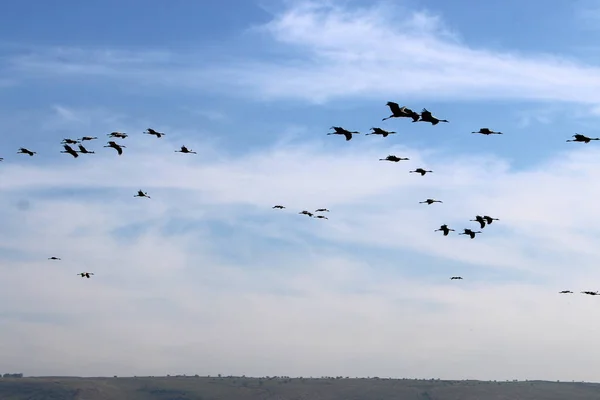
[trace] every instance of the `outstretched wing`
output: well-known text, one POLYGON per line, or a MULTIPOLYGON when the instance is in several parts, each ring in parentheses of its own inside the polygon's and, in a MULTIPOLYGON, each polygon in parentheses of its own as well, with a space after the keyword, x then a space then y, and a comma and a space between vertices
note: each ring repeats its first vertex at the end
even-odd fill
POLYGON ((393 115, 401 114, 402 112, 400 109, 400 105, 394 102, 388 102, 387 104, 391 111, 393 115))

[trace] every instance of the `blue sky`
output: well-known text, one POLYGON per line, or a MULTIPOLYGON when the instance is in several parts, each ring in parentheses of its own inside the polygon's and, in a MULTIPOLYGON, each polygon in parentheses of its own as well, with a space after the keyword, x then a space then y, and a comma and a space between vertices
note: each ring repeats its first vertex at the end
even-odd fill
POLYGON ((577 292, 598 289, 596 207, 600 152, 595 145, 564 143, 575 132, 596 136, 600 107, 600 60, 597 56, 599 2, 553 3, 508 1, 488 4, 463 1, 368 2, 228 1, 219 2, 65 1, 53 6, 24 1, 9 4, 0 17, 0 156, 5 159, 0 166, 0 369, 34 375, 157 375, 166 374, 325 375, 507 379, 594 380, 600 354, 593 353, 600 324, 589 318, 595 299, 577 292), (387 100, 419 110, 424 107, 451 123, 434 126, 402 120, 380 121, 389 115, 387 100), (474 240, 456 235, 445 237, 433 232, 443 222, 460 231, 478 213, 501 218, 474 240), (87 146, 97 153, 74 159, 60 152, 63 137, 99 136, 87 146), (372 125, 399 132, 387 138, 359 135, 349 142, 326 134, 332 124, 365 133, 372 125), (102 147, 111 131, 128 132, 124 156, 102 147), (329 207, 329 220, 310 219, 297 212, 329 207), (502 131, 502 136, 471 135, 482 126, 502 131), (377 161, 391 153, 411 159, 397 164, 377 161), (167 134, 160 140, 140 133, 149 126, 167 134), (173 153, 183 143, 199 153, 195 156, 173 153), (407 173, 418 166, 435 171, 423 177, 407 173), (14 154, 22 146, 38 152, 35 157, 14 154), (81 280, 75 274, 85 270, 96 272, 92 280, 81 280), (132 198, 139 188, 149 192, 153 199, 132 198), (445 201, 431 206, 417 203, 430 197, 445 201), (512 359, 536 360, 516 367, 512 359), (287 205, 286 210, 271 210, 274 203, 287 205), (566 288, 578 294, 558 296, 566 288))

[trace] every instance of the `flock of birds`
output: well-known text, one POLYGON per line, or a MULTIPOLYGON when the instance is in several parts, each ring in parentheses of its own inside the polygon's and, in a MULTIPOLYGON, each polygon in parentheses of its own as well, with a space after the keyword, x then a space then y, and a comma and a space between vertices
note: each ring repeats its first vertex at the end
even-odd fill
MULTIPOLYGON (((424 108, 418 113, 405 106, 401 106, 397 103, 390 101, 386 103, 392 114, 382 119, 383 121, 394 118, 410 118, 414 122, 426 122, 434 126, 441 122, 448 123, 448 120, 435 117, 431 112, 424 108)), ((97 137, 85 136, 78 139, 65 138, 61 143, 64 149, 61 153, 69 154, 76 159, 80 154, 95 154, 94 150, 90 151, 81 143, 98 139, 97 137), (77 145, 78 150, 73 149, 72 145, 77 145)), ((343 135, 347 142, 351 140, 355 134, 361 134, 357 131, 350 131, 340 126, 332 126, 333 131, 326 135, 343 135)), ((471 221, 479 223, 480 230, 500 219, 487 215, 476 215, 471 221)), ((305 210, 300 211, 299 214, 318 219, 329 219, 323 213, 330 211, 325 208, 320 208, 312 212, 305 210)), ((581 134, 574 134, 568 142, 589 143, 593 140, 600 140, 600 138, 591 138, 581 134)), ((389 131, 376 127, 372 127, 370 132, 364 135, 380 135, 385 138, 398 132, 389 131)), ((127 147, 112 140, 102 147, 115 149, 120 157, 123 153, 123 149, 127 147)), ((466 235, 473 239, 483 231, 475 231, 470 228, 465 228, 458 235, 466 235)), ((482 128, 471 133, 486 135, 498 134, 499 135, 504 133, 486 128, 482 128)), ((379 160, 393 162, 408 161, 409 158, 389 155, 379 160)), ((443 224, 433 232, 442 232, 444 236, 448 236, 450 232, 455 232, 455 229, 449 228, 447 224, 443 224)), ((117 132, 112 132, 106 135, 112 139, 124 139, 128 137, 127 133, 117 132)), ((143 133, 160 138, 166 134, 148 127, 143 133)), ((434 172, 420 167, 408 172, 423 175, 434 172)), ((19 148, 17 153, 33 156, 37 153, 26 148, 19 148)), ((429 198, 418 203, 430 205, 443 202, 439 200, 429 198)), ((176 152, 187 154, 197 154, 183 145, 176 152)), ((151 198, 147 193, 140 189, 134 197, 151 198)), ((95 273, 89 272, 82 272, 77 274, 83 278, 89 278, 95 273)), ((600 295, 599 291, 584 291, 580 293, 594 296, 600 295)), ((274 205, 272 209, 286 209, 284 205, 274 205)), ((462 280, 462 276, 452 276, 450 280, 462 280)), ((570 289, 558 292, 564 294, 573 293, 570 289)), ((53 256, 48 259, 60 262, 60 258, 53 256)), ((0 156, 0 161, 5 160, 0 156)))
MULTIPOLYGON (((99 137, 83 136, 82 138, 76 139, 64 138, 61 142, 64 149, 61 153, 69 154, 75 158, 79 158, 79 154, 95 154, 95 151, 88 150, 82 143, 88 141, 97 140, 99 137), (77 145, 79 150, 75 150, 72 146, 77 145)), ((103 147, 115 149, 119 156, 123 154, 123 148, 127 147, 112 140, 111 140, 103 147)), ((124 139, 128 137, 128 133, 118 132, 112 132, 106 135, 114 139, 124 139)), ((144 133, 159 138, 163 137, 165 134, 157 131, 149 127, 144 133)), ((17 152, 17 154, 25 154, 29 156, 34 156, 38 152, 22 147, 17 152)), ((183 145, 179 149, 174 152, 189 154, 197 154, 183 145)), ((95 273, 89 272, 82 272, 77 274, 80 277, 89 279, 95 273)), ((141 190, 139 190, 133 197, 140 197, 151 198, 147 193, 141 190)), ((62 259, 61 258, 54 256, 48 258, 48 260, 59 261, 62 259)), ((0 157, 0 161, 4 161, 4 158, 0 157)))

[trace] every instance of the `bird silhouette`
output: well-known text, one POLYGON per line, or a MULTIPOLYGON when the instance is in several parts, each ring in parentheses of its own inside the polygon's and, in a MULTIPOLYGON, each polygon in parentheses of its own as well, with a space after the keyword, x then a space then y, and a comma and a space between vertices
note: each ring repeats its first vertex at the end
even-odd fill
POLYGON ((117 143, 113 141, 109 141, 108 144, 108 145, 102 147, 107 147, 114 148, 117 152, 119 156, 123 154, 123 152, 122 148, 126 148, 126 146, 117 144, 117 143))
POLYGON ((430 205, 437 202, 438 203, 443 203, 442 201, 431 199, 427 199, 424 201, 419 202, 420 204, 427 203, 429 205, 430 205))
POLYGON ((117 138, 124 139, 128 137, 128 136, 126 133, 118 132, 115 131, 108 134, 106 135, 112 138, 117 138))
POLYGON ((389 117, 383 118, 382 121, 393 118, 412 118, 414 123, 419 120, 420 115, 412 110, 404 106, 400 107, 398 103, 388 101, 386 104, 389 108, 392 113, 389 117))
POLYGON ((189 154, 198 154, 195 151, 189 150, 186 146, 182 145, 179 150, 174 151, 177 152, 189 154))
POLYGON ((144 134, 153 135, 157 137, 158 138, 160 138, 165 135, 164 133, 155 131, 155 130, 151 128, 147 128, 147 130, 143 132, 144 134))
POLYGON ((485 215, 484 214, 483 219, 488 223, 486 224, 491 225, 493 221, 500 220, 497 218, 493 218, 489 216, 485 215))
POLYGON ((330 132, 326 134, 329 135, 344 135, 346 139, 346 141, 350 141, 352 138, 354 133, 355 134, 360 134, 360 132, 356 131, 349 131, 341 127, 331 126, 333 127, 329 128, 334 130, 334 132, 330 132))
POLYGON ((64 139, 63 139, 61 143, 64 144, 75 144, 80 143, 78 142, 80 141, 66 138, 64 139))
POLYGON ((444 236, 448 236, 448 235, 450 231, 455 231, 454 229, 450 229, 447 225, 448 224, 442 224, 439 229, 435 230, 435 232, 440 231, 442 231, 444 236))
POLYGON ((482 233, 481 231, 473 231, 470 229, 466 228, 465 227, 464 232, 458 234, 461 235, 466 235, 470 236, 471 239, 474 239, 476 235, 482 233))
POLYGON ((482 216, 478 215, 474 218, 476 219, 469 220, 472 221, 477 222, 481 225, 480 226, 482 230, 486 225, 486 221, 482 216))
POLYGON ((504 134, 501 132, 499 132, 491 130, 488 128, 481 128, 479 129, 481 130, 472 132, 470 133, 479 134, 487 135, 496 134, 504 134))
POLYGON ((420 119, 417 121, 412 121, 415 122, 428 122, 432 124, 432 125, 436 125, 440 122, 444 122, 448 123, 450 121, 443 119, 439 119, 435 117, 431 114, 431 112, 424 108, 421 113, 420 119))
POLYGON ((591 138, 581 134, 575 134, 571 137, 575 138, 571 140, 566 140, 566 142, 577 142, 590 143, 590 141, 600 140, 600 138, 591 138))
POLYGON ((385 158, 379 159, 381 161, 386 161, 397 162, 405 160, 409 160, 409 158, 400 158, 394 155, 389 155, 385 158))
POLYGON ((427 173, 431 173, 434 171, 429 170, 425 170, 422 168, 418 168, 413 171, 408 171, 411 173, 418 173, 422 176, 423 176, 427 173))
POLYGON ((17 154, 26 154, 30 156, 37 154, 36 152, 28 150, 29 149, 23 148, 19 148, 17 154))
POLYGON ((149 198, 151 198, 147 193, 142 191, 143 190, 138 190, 137 194, 133 196, 136 197, 143 197, 151 199, 149 198))
POLYGON ((373 127, 371 128, 372 132, 364 134, 367 135, 381 135, 382 137, 386 137, 391 134, 396 134, 396 132, 394 131, 387 131, 380 128, 373 127))
POLYGON ((79 156, 77 152, 67 144, 64 144, 63 146, 65 150, 60 152, 62 153, 66 153, 71 155, 75 158, 77 158, 79 156))
POLYGON ((79 149, 79 153, 86 154, 95 154, 95 152, 94 151, 90 151, 85 148, 82 144, 78 144, 79 149))

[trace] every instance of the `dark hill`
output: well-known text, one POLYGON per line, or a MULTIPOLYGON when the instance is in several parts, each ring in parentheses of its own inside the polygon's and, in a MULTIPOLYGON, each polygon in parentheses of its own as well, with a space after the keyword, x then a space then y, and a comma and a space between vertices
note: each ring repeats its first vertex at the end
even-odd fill
POLYGON ((295 378, 195 377, 184 377, 79 378, 67 377, 0 378, 0 399, 5 400, 217 400, 391 400, 565 400, 600 400, 600 384, 584 383, 564 383, 540 381, 498 382, 391 379, 295 378))

